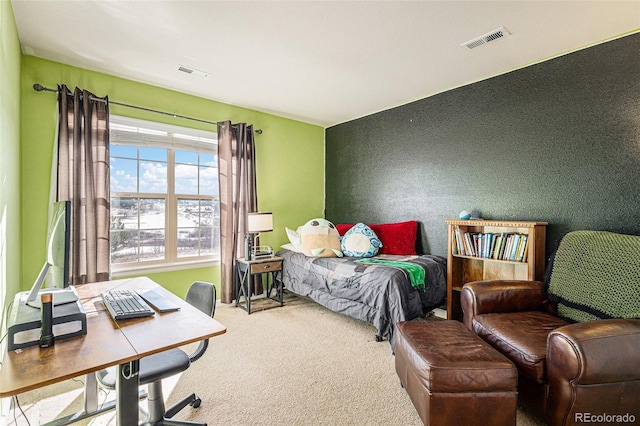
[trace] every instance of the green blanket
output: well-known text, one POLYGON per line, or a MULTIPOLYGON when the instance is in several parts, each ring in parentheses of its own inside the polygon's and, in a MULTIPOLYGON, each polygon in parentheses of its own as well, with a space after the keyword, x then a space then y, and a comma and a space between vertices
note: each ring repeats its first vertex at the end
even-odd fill
POLYGON ((547 290, 550 301, 557 303, 557 311, 559 315, 571 321, 579 322, 610 318, 640 318, 640 236, 625 235, 601 231, 573 231, 564 236, 555 254, 547 290))
POLYGON ((377 258, 365 258, 357 260, 355 262, 366 264, 390 266, 403 269, 407 272, 412 286, 417 289, 424 291, 425 289, 425 270, 419 265, 409 262, 385 260, 377 258))

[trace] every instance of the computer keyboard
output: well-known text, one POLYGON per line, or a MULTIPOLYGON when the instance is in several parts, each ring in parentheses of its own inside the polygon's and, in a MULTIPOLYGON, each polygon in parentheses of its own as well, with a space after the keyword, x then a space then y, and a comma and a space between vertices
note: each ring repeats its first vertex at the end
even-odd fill
POLYGON ((110 314, 114 320, 118 320, 142 317, 154 315, 154 310, 134 291, 123 289, 114 289, 102 293, 102 299, 110 314))

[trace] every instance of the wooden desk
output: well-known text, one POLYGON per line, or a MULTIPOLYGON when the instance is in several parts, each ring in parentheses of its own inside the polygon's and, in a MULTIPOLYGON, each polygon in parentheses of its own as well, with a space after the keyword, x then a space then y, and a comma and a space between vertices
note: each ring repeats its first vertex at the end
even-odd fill
POLYGON ((146 277, 138 278, 80 285, 76 289, 87 313, 87 334, 80 337, 57 341, 53 347, 44 349, 34 346, 6 353, 0 371, 0 397, 8 397, 82 375, 91 373, 118 364, 117 402, 116 407, 117 413, 116 420, 118 425, 138 425, 138 378, 137 373, 124 378, 123 371, 137 372, 138 360, 145 356, 226 333, 224 326, 146 277), (114 322, 102 303, 100 292, 116 288, 123 288, 136 290, 153 289, 179 306, 179 311, 164 313, 156 312, 154 316, 114 322))

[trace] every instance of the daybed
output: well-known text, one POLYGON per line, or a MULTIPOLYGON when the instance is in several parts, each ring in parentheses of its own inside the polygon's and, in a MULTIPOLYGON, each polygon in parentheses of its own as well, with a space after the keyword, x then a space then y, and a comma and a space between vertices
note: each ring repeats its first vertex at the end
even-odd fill
MULTIPOLYGON (((410 248, 402 248, 398 243, 397 234, 389 233, 382 238, 382 249, 379 255, 364 259, 353 257, 312 257, 296 251, 284 250, 277 254, 284 259, 282 270, 279 277, 287 290, 298 295, 306 296, 331 310, 372 324, 377 330, 376 340, 388 339, 394 349, 394 327, 396 323, 420 317, 443 303, 446 293, 446 259, 440 256, 415 254, 415 246, 417 223, 411 222, 413 237, 408 239, 411 243, 410 248), (395 265, 388 265, 389 261, 393 262, 397 261, 419 266, 424 272, 424 284, 412 283, 411 274, 406 268, 395 265), (404 254, 385 254, 385 246, 387 251, 404 250, 404 254), (375 263, 379 260, 386 264, 375 263)), ((338 229, 343 235, 350 226, 337 225, 338 229)), ((386 228, 380 231, 381 236, 390 229, 386 228)))
POLYGON ((573 231, 564 236, 548 267, 545 282, 492 280, 467 283, 463 286, 461 297, 465 325, 512 361, 519 371, 518 389, 520 400, 541 412, 552 426, 592 422, 616 424, 632 423, 640 419, 640 237, 597 231, 573 231))

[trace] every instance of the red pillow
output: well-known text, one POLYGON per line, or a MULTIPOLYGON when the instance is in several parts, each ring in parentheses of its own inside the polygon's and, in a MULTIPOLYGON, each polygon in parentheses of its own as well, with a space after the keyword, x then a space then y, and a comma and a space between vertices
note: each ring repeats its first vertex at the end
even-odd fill
POLYGON ((336 226, 336 230, 337 230, 340 236, 344 236, 346 232, 354 226, 354 224, 337 224, 336 226))
POLYGON ((381 241, 383 245, 379 253, 383 254, 416 255, 417 221, 407 221, 405 222, 382 224, 375 224, 369 225, 381 241))
MULTIPOLYGON (((418 221, 408 221, 404 222, 383 224, 367 224, 375 233, 381 241, 383 246, 378 254, 416 255, 417 222, 418 221)), ((336 228, 341 236, 345 234, 354 224, 337 224, 336 228)))

